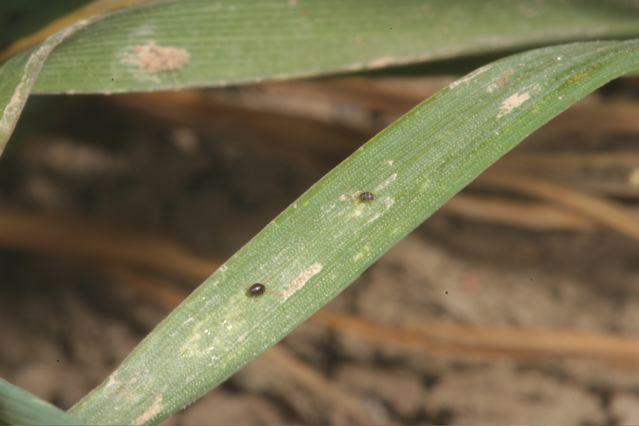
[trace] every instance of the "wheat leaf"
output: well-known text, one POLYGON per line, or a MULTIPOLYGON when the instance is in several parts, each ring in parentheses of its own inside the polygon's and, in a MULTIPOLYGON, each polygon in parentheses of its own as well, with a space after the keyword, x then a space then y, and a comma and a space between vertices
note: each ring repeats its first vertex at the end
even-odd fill
POLYGON ((639 39, 620 42, 585 42, 538 49, 506 58, 483 67, 452 84, 415 108, 372 139, 314 185, 222 266, 151 332, 114 373, 71 411, 95 423, 154 423, 194 401, 286 335, 345 288, 376 260, 488 167, 532 132, 589 93, 612 79, 639 68, 639 39), (267 290, 259 297, 250 297, 246 292, 253 283, 263 283, 267 290))

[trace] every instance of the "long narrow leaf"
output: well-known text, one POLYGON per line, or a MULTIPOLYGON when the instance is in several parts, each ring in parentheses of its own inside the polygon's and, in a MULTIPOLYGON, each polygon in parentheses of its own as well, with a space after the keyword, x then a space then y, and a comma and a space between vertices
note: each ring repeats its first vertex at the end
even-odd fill
POLYGON ((443 90, 411 111, 375 137, 314 185, 208 279, 149 335, 108 379, 71 410, 95 423, 154 423, 191 403, 283 337, 339 293, 377 259, 489 166, 537 128, 604 83, 625 73, 639 69, 639 39, 622 42, 587 42, 540 49, 506 58, 481 68, 443 90), (252 297, 246 292, 253 283, 262 283, 267 287, 264 295, 252 297))
POLYGON ((112 13, 72 37, 51 53, 38 79, 39 69, 54 43, 44 43, 48 47, 20 55, 0 69, 0 109, 4 110, 0 130, 0 153, 7 140, 34 81, 34 93, 108 93, 170 89, 198 86, 215 86, 273 79, 321 75, 358 70, 364 70, 458 56, 576 40, 633 37, 639 36, 639 3, 632 0, 564 0, 531 2, 527 0, 404 0, 395 2, 386 0, 158 0, 112 13), (20 96, 13 97, 17 84, 20 96))
POLYGON ((53 49, 66 38, 80 29, 88 25, 88 21, 80 21, 49 37, 39 46, 30 51, 11 59, 0 68, 0 107, 3 111, 0 117, 0 155, 1 155, 21 113, 34 84, 45 61, 53 49))
POLYGON ((623 0, 602 2, 595 0, 545 1, 532 3, 528 0, 452 1, 446 0, 366 0, 243 0, 164 0, 128 9, 104 19, 63 45, 52 55, 35 87, 37 93, 92 93, 133 91, 194 86, 215 86, 268 79, 280 79, 383 67, 482 52, 575 40, 639 36, 639 2, 623 0))
POLYGON ((21 389, 0 378, 0 424, 13 425, 82 425, 87 423, 80 419, 65 412, 22 389, 21 389))

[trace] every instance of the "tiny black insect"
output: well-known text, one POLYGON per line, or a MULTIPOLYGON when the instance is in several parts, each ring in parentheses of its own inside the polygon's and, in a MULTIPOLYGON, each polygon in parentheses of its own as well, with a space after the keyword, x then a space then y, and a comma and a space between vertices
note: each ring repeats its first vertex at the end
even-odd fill
POLYGON ((260 283, 255 283, 249 287, 247 291, 247 295, 251 297, 255 297, 263 295, 266 289, 265 285, 264 285, 260 283))
POLYGON ((371 202, 375 200, 375 196, 373 193, 369 192, 361 192, 358 197, 359 201, 362 202, 371 202))

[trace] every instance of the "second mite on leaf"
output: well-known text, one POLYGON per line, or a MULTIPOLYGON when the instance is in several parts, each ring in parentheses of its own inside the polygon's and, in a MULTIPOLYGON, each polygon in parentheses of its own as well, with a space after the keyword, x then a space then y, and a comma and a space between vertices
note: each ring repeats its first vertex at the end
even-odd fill
POLYGON ((358 200, 361 202, 367 203, 371 202, 375 200, 375 196, 373 193, 369 192, 361 192, 358 196, 358 200))

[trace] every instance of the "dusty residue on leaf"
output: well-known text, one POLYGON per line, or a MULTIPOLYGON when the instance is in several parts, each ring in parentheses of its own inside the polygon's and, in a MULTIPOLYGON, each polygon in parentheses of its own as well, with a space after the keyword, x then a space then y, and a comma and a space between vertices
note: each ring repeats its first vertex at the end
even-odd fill
POLYGON ((285 290, 282 294, 283 299, 286 300, 291 296, 298 291, 314 276, 322 270, 323 265, 317 262, 309 267, 303 271, 295 278, 291 281, 285 290))
POLYGON ((522 93, 516 93, 512 95, 506 99, 501 103, 500 110, 498 117, 499 118, 506 115, 511 113, 515 109, 522 105, 525 102, 531 98, 529 92, 524 92, 522 93))
POLYGON ((189 52, 182 48, 167 46, 161 46, 152 41, 145 44, 133 46, 131 50, 124 55, 122 62, 126 64, 135 66, 138 70, 153 74, 166 71, 176 71, 182 69, 190 60, 191 56, 189 52))
POLYGON ((157 395, 154 402, 144 413, 134 420, 133 425, 143 425, 153 419, 156 415, 160 413, 162 409, 162 396, 157 395))

